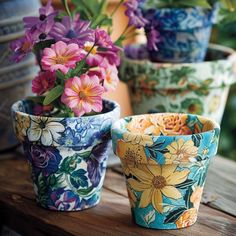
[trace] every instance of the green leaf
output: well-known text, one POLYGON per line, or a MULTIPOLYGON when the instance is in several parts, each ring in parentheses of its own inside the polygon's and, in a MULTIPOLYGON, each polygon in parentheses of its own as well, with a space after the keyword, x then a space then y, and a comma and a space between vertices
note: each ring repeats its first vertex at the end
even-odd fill
POLYGON ((192 136, 192 140, 194 144, 194 146, 199 147, 201 143, 202 137, 202 135, 200 134, 193 134, 192 136))
POLYGON ((57 70, 56 73, 56 75, 59 79, 64 80, 65 79, 65 75, 59 70, 57 70))
POLYGON ((183 212, 187 210, 187 209, 183 207, 179 207, 178 209, 171 212, 167 215, 164 221, 165 224, 170 223, 175 223, 180 216, 181 216, 183 212))
POLYGON ((45 97, 43 96, 29 96, 25 98, 28 100, 30 100, 36 103, 41 103, 42 104, 45 97))
POLYGON ((60 97, 63 92, 64 89, 63 86, 59 85, 55 87, 51 90, 49 92, 46 96, 43 102, 43 105, 48 105, 58 98, 59 97, 60 97))
POLYGON ((181 183, 177 185, 174 186, 177 188, 184 189, 189 187, 193 185, 194 183, 194 181, 190 179, 187 179, 187 180, 182 183, 181 183))
POLYGON ((93 191, 94 187, 92 186, 88 187, 90 188, 85 189, 81 189, 77 190, 77 193, 81 196, 87 196, 93 191))

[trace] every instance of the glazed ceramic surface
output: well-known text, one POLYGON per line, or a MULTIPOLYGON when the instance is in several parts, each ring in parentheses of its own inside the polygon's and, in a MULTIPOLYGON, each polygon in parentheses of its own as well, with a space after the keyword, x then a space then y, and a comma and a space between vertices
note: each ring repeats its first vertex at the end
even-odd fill
MULTIPOLYGON (((32 1, 26 0, 1 0, 0 5, 0 43, 6 42, 23 36, 24 33, 23 24, 22 18, 28 15, 33 15, 37 14, 39 6, 41 5, 39 0, 30 0, 32 1)), ((1 56, 3 56, 2 53, 1 56)))
POLYGON ((32 104, 27 100, 16 102, 12 107, 12 116, 14 120, 14 128, 17 138, 23 143, 25 154, 30 164, 32 172, 32 178, 37 201, 41 206, 52 210, 65 211, 75 211, 89 208, 98 204, 105 173, 107 154, 107 149, 110 139, 110 129, 113 122, 119 118, 119 108, 118 104, 108 101, 104 101, 104 113, 98 115, 76 118, 66 118, 44 117, 36 116, 32 115, 32 104))
POLYGON ((18 142, 13 132, 11 121, 11 107, 14 102, 27 96, 31 95, 31 80, 37 75, 38 68, 35 64, 35 60, 32 56, 23 62, 14 65, 2 67, 0 69, 0 151, 1 151, 17 146, 18 142))
POLYGON ((218 124, 213 121, 200 116, 174 113, 164 113, 160 114, 153 114, 128 117, 120 120, 113 125, 112 130, 113 149, 116 155, 120 158, 126 179, 128 195, 130 201, 132 214, 136 223, 144 227, 158 229, 174 229, 187 227, 195 223, 197 219, 197 215, 207 171, 210 160, 216 154, 217 150, 220 129, 218 124))
MULTIPOLYGON (((213 53, 212 58, 216 59, 215 61, 208 61, 200 63, 186 63, 180 64, 158 63, 153 63, 147 60, 134 60, 126 58, 123 58, 120 70, 120 78, 128 84, 130 89, 130 95, 134 114, 140 114, 160 112, 175 112, 192 113, 209 117, 216 120, 217 122, 221 122, 227 98, 230 85, 236 82, 235 65, 235 58, 222 59, 216 60, 221 54, 221 58, 223 58, 222 54, 224 50, 213 49, 215 46, 208 51, 213 53)), ((231 55, 230 51, 226 50, 228 56, 231 55)))
MULTIPOLYGON (((176 63, 193 62, 198 62, 203 61, 205 56, 208 45, 211 32, 212 25, 215 18, 215 9, 211 10, 207 10, 202 8, 170 8, 156 9, 144 10, 144 16, 149 19, 152 25, 160 34, 160 40, 157 44, 158 51, 149 51, 152 61, 159 61, 176 63)), ((145 29, 147 33, 150 27, 148 24, 145 29)))

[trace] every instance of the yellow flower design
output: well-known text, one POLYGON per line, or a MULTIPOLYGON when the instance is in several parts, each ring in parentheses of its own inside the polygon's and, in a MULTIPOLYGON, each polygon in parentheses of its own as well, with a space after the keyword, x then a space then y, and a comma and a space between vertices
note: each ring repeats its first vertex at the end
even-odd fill
POLYGON ((196 222, 197 218, 197 209, 193 208, 190 209, 183 212, 183 213, 178 219, 175 223, 176 223, 177 228, 182 228, 190 226, 196 222))
POLYGON ((153 143, 152 137, 148 135, 137 135, 130 133, 127 132, 123 134, 124 141, 127 142, 131 142, 131 144, 138 144, 144 146, 151 146, 153 143))
POLYGON ((203 187, 197 186, 192 194, 190 198, 190 202, 192 202, 194 206, 194 208, 198 209, 200 204, 201 198, 203 191, 203 187))
POLYGON ((158 115, 150 115, 151 122, 156 126, 158 126, 160 130, 163 135, 185 135, 192 134, 192 132, 189 128, 186 121, 187 121, 188 116, 184 114, 170 114, 164 113, 166 114, 158 115))
POLYGON ((132 168, 132 173, 138 180, 133 179, 131 178, 127 180, 132 189, 142 192, 139 207, 144 208, 148 206, 151 203, 158 212, 163 213, 163 209, 162 202, 163 204, 162 194, 169 198, 178 199, 182 197, 180 191, 174 186, 184 182, 187 178, 190 171, 187 169, 180 171, 176 171, 177 165, 165 165, 161 166, 159 165, 155 165, 153 161, 151 165, 140 165, 140 168, 132 168))
POLYGON ((130 142, 125 142, 122 140, 118 140, 117 143, 116 149, 116 153, 120 158, 122 161, 122 165, 124 173, 127 175, 130 173, 131 169, 137 166, 137 164, 142 163, 147 163, 147 160, 145 152, 143 146, 137 144, 133 144, 130 142))
POLYGON ((221 97, 216 95, 214 96, 213 97, 209 103, 209 109, 210 113, 216 112, 218 109, 220 105, 221 101, 221 97))
POLYGON ((150 119, 151 116, 149 115, 144 115, 146 116, 142 116, 134 117, 126 126, 127 130, 131 132, 136 134, 149 135, 159 135, 160 133, 160 127, 159 127, 152 123, 152 122, 150 119))
POLYGON ((30 124, 30 120, 29 116, 23 116, 16 113, 15 118, 16 116, 15 127, 15 131, 17 136, 20 141, 24 141, 25 137, 27 134, 27 129, 29 128, 30 124))
POLYGON ((129 199, 131 206, 131 207, 135 207, 135 202, 136 204, 137 199, 135 195, 132 190, 131 190, 129 186, 127 186, 127 190, 129 199))
POLYGON ((166 159, 166 164, 170 164, 174 163, 177 164, 181 162, 185 162, 189 161, 189 158, 194 158, 196 155, 197 157, 198 149, 194 144, 192 140, 189 140, 185 142, 183 139, 177 139, 179 140, 172 142, 169 146, 168 144, 167 148, 169 152, 164 154, 164 156, 166 159))

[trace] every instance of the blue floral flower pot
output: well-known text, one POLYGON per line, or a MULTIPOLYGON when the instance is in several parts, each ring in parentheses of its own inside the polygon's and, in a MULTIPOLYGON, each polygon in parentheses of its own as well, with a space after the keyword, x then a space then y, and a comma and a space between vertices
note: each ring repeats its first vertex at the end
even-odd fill
POLYGON ((107 155, 107 148, 110 141, 110 129, 113 122, 119 118, 120 109, 117 103, 109 101, 104 101, 102 114, 95 115, 91 116, 67 118, 45 117, 32 115, 32 103, 26 99, 15 103, 12 107, 12 113, 14 130, 17 137, 23 144, 24 150, 32 171, 32 178, 37 201, 42 207, 59 211, 77 211, 96 206, 100 200, 101 191, 105 174, 107 155))
POLYGON ((212 120, 200 116, 174 113, 160 113, 156 114, 134 116, 125 118, 118 121, 112 126, 112 133, 113 149, 116 155, 119 156, 126 179, 127 189, 131 207, 132 215, 137 224, 144 227, 156 229, 176 229, 190 226, 196 222, 199 207, 208 168, 210 161, 217 151, 220 130, 219 125, 212 120))
POLYGON ((152 61, 170 62, 174 63, 193 62, 199 62, 204 60, 211 32, 213 21, 214 23, 216 12, 216 7, 211 10, 207 10, 203 8, 198 7, 194 8, 173 8, 153 9, 143 10, 145 18, 149 19, 150 23, 145 29, 147 34, 153 26, 160 34, 160 42, 156 44, 158 51, 149 50, 150 57, 152 61))

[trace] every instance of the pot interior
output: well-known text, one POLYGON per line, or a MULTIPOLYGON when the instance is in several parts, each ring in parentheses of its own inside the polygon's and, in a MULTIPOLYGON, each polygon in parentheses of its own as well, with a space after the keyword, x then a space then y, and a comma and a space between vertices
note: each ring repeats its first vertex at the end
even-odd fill
POLYGON ((154 114, 143 115, 130 117, 126 118, 125 126, 126 130, 130 132, 130 133, 144 135, 158 136, 162 135, 166 136, 187 135, 197 134, 199 133, 211 131, 218 127, 218 124, 212 120, 200 116, 175 113, 158 113, 154 114))

